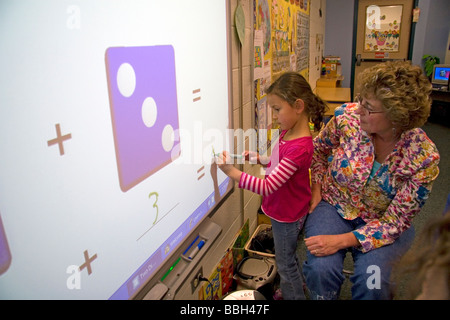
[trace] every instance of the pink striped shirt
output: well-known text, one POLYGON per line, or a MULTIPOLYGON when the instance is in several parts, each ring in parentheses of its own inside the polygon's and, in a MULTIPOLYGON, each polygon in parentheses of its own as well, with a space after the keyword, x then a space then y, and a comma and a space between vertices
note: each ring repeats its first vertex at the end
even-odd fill
POLYGON ((287 131, 283 131, 280 136, 279 140, 272 153, 271 160, 266 171, 265 180, 243 173, 240 178, 239 187, 254 192, 263 196, 262 209, 267 216, 281 222, 293 222, 298 220, 307 214, 309 207, 309 202, 311 197, 309 173, 313 151, 312 137, 304 137, 288 141, 282 140, 287 131))

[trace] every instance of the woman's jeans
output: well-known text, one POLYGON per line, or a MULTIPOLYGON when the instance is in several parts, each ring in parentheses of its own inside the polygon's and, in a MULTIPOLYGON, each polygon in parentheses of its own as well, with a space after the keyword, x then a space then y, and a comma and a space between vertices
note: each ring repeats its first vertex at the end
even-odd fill
POLYGON ((283 300, 304 300, 305 296, 303 288, 303 279, 301 265, 300 261, 297 255, 297 246, 299 233, 303 226, 304 221, 306 217, 302 217, 299 221, 291 223, 283 223, 271 219, 273 238, 274 238, 275 252, 275 258, 279 276, 280 274, 280 284, 283 300))
MULTIPOLYGON (((371 300, 392 298, 392 291, 390 279, 391 271, 394 262, 404 254, 410 247, 414 238, 414 229, 411 225, 394 243, 364 253, 356 248, 352 248, 341 250, 332 255, 318 258, 307 251, 307 259, 303 267, 306 283, 311 299, 337 299, 343 282, 346 278, 343 274, 343 263, 347 252, 351 251, 354 262, 354 273, 350 278, 352 284, 352 299, 362 299, 371 300)), ((317 235, 328 235, 348 233, 365 224, 361 217, 354 220, 346 220, 339 215, 334 207, 322 200, 312 213, 308 216, 305 226, 305 238, 317 235)))

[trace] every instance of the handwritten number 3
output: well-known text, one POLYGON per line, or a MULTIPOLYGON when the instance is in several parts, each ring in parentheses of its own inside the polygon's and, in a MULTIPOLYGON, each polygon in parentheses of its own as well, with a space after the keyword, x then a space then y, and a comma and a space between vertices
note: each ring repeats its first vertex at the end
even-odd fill
POLYGON ((159 210, 157 203, 158 199, 158 195, 159 196, 157 192, 151 192, 149 195, 149 199, 153 196, 155 196, 155 200, 153 204, 153 208, 156 208, 156 215, 155 219, 153 223, 153 225, 157 222, 159 210))

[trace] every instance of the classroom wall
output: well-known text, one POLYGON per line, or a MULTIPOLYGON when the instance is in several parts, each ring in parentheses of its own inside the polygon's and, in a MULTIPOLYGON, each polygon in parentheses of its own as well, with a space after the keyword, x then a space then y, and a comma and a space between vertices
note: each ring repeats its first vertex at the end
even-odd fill
POLYGON ((343 87, 351 87, 351 81, 352 51, 353 38, 354 4, 354 0, 327 0, 326 3, 328 15, 326 18, 325 37, 325 55, 335 55, 341 57, 342 73, 345 79, 341 82, 343 87))
POLYGON ((450 64, 450 30, 449 32, 448 39, 446 48, 447 48, 446 50, 445 59, 444 63, 446 64, 450 64))
MULTIPOLYGON (((419 0, 418 5, 421 11, 419 20, 416 25, 412 58, 412 63, 423 67, 422 56, 428 54, 439 56, 444 63, 448 50, 447 44, 450 31, 450 25, 448 22, 448 13, 450 9, 450 2, 447 0, 419 0)), ((325 40, 325 51, 324 55, 337 55, 341 57, 342 69, 344 77, 342 84, 343 87, 350 87, 351 75, 351 66, 354 58, 352 52, 354 10, 355 0, 326 0, 327 11, 329 14, 326 19, 325 40)))
POLYGON ((309 66, 309 82, 313 90, 315 89, 316 85, 316 81, 320 78, 321 70, 322 58, 325 54, 325 37, 326 29, 325 29, 327 1, 323 0, 311 0, 310 5, 310 42, 309 49, 310 47, 309 66), (320 12, 322 13, 320 16, 320 12))
POLYGON ((419 0, 418 6, 420 9, 420 18, 416 25, 415 36, 413 50, 412 63, 423 66, 422 56, 426 54, 440 57, 441 63, 445 63, 446 55, 449 50, 447 43, 449 38, 450 28, 448 13, 450 10, 450 2, 447 0, 419 0))

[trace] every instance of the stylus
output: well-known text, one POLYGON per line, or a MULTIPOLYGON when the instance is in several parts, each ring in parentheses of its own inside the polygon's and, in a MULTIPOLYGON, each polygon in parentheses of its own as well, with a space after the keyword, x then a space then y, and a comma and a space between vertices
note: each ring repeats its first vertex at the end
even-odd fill
MULTIPOLYGON (((243 155, 235 154, 230 154, 228 155, 232 158, 241 159, 243 158, 243 155)), ((216 153, 216 154, 213 155, 216 156, 218 156, 216 157, 220 156, 220 153, 216 153)))
POLYGON ((183 253, 183 255, 187 255, 186 254, 189 250, 194 244, 197 240, 198 240, 199 236, 198 234, 197 236, 194 240, 183 253))
POLYGON ((193 250, 190 254, 189 256, 189 260, 190 258, 191 260, 196 256, 199 251, 203 246, 205 243, 204 239, 203 241, 202 239, 198 244, 193 250))

